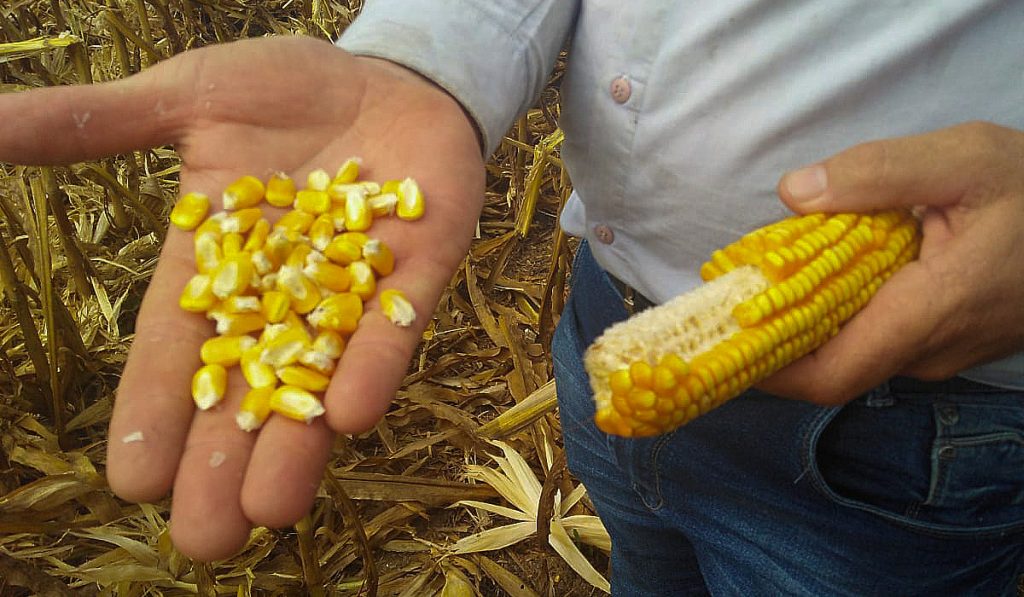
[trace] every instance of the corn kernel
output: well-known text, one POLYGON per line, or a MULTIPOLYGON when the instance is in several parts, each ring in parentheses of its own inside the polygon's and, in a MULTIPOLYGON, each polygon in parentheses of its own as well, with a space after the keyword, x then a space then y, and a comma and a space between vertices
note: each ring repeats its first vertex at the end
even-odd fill
POLYGON ((399 201, 397 207, 397 213, 398 217, 404 220, 416 220, 422 217, 424 212, 424 199, 418 185, 414 179, 410 178, 406 178, 401 183, 398 191, 399 201))
POLYGON ((284 173, 279 172, 272 175, 267 183, 265 200, 270 204, 276 207, 289 207, 293 204, 296 194, 296 186, 294 181, 284 173))
POLYGON ((411 303, 401 291, 396 289, 388 289, 381 292, 380 297, 380 301, 382 309, 385 315, 391 322, 400 327, 408 327, 416 320, 416 312, 411 303))
POLYGON ((216 336, 208 339, 201 345, 200 354, 202 361, 206 364, 214 364, 228 367, 238 365, 243 352, 256 345, 256 339, 250 336, 216 336))
POLYGON ((260 218, 251 228, 244 244, 241 250, 252 253, 263 248, 269 235, 271 227, 269 221, 264 218, 260 218))
POLYGON ((325 412, 324 408, 318 399, 310 392, 301 388, 285 385, 277 388, 270 397, 270 407, 272 411, 292 419, 308 423, 325 412))
POLYGON ((280 218, 274 225, 274 228, 290 233, 294 236, 304 234, 309 230, 315 218, 315 215, 299 210, 293 209, 280 218))
POLYGON ((311 225, 309 232, 310 241, 314 249, 322 252, 328 247, 334 236, 335 227, 330 213, 325 213, 318 216, 311 225))
POLYGON ((306 185, 308 189, 319 192, 325 192, 332 181, 330 174, 322 169, 315 169, 308 174, 306 185))
POLYGON ((345 213, 346 229, 353 231, 364 231, 370 228, 373 220, 373 214, 369 206, 365 193, 349 193, 345 202, 345 213))
POLYGON ((209 197, 204 194, 195 192, 190 192, 182 196, 177 202, 171 212, 170 217, 170 222, 180 229, 188 231, 194 229, 204 221, 210 208, 210 202, 209 197))
POLYGON ((261 180, 253 176, 246 175, 238 179, 226 187, 223 194, 223 205, 225 209, 232 210, 252 207, 260 203, 264 199, 265 188, 261 180))
POLYGON ((353 157, 347 159, 339 168, 332 181, 332 184, 344 184, 351 183, 357 180, 361 163, 361 158, 353 157))
POLYGON ((303 274, 300 268, 289 267, 282 267, 278 273, 276 288, 288 294, 291 299, 291 307, 297 314, 306 314, 313 310, 321 300, 321 294, 315 283, 303 274))
POLYGON ((207 218, 195 229, 194 236, 198 238, 203 235, 212 235, 215 240, 219 241, 223 233, 222 226, 227 217, 227 212, 222 211, 211 215, 207 218))
POLYGON ((343 338, 335 332, 326 329, 320 331, 314 339, 312 346, 312 350, 323 354, 332 359, 338 359, 342 354, 345 347, 345 342, 343 338))
POLYGON ((385 193, 383 194, 375 195, 368 198, 368 204, 372 212, 375 217, 384 217, 394 213, 399 200, 397 194, 393 193, 385 193))
POLYGON ((350 289, 351 283, 351 276, 348 269, 330 262, 327 261, 310 263, 303 268, 303 273, 322 288, 327 289, 333 292, 344 292, 350 289))
POLYGON ((335 231, 339 232, 346 230, 345 210, 344 205, 334 205, 326 215, 329 217, 335 231))
POLYGON ((221 309, 228 313, 252 313, 261 311, 261 306, 260 297, 254 296, 243 296, 236 295, 227 297, 223 302, 222 300, 221 309))
POLYGON ((261 340, 264 349, 260 355, 260 361, 277 369, 297 362, 302 353, 310 348, 312 343, 308 333, 303 325, 278 324, 273 326, 267 326, 261 340))
POLYGON ((256 223, 263 218, 262 208, 256 207, 250 207, 228 213, 221 225, 222 231, 226 233, 230 232, 245 233, 251 230, 256 223))
POLYGON ((362 246, 353 242, 353 240, 343 234, 335 237, 324 250, 324 254, 332 261, 343 266, 347 265, 361 258, 362 254, 362 246))
POLYGON ((187 282, 179 299, 179 306, 186 311, 196 313, 205 312, 212 308, 216 303, 217 299, 212 290, 212 281, 209 275, 203 274, 196 274, 187 282))
POLYGON ((273 387, 251 388, 243 398, 236 416, 236 424, 244 431, 253 431, 261 427, 271 413, 270 404, 270 399, 274 391, 273 387))
POLYGON ((371 299, 376 290, 376 279, 374 275, 372 267, 366 262, 361 260, 353 262, 348 265, 348 270, 351 277, 351 284, 350 291, 358 296, 365 301, 371 299))
POLYGON ((286 293, 275 290, 270 290, 263 293, 261 299, 261 311, 268 323, 275 324, 281 322, 287 314, 290 307, 291 298, 286 293))
POLYGON ((326 375, 300 365, 290 365, 281 368, 276 371, 278 379, 284 384, 301 388, 313 392, 320 392, 325 390, 331 380, 326 375))
POLYGON ((217 333, 221 335, 239 335, 248 334, 262 329, 265 326, 266 322, 261 313, 228 313, 222 310, 213 310, 208 312, 208 318, 215 320, 217 333))
POLYGON ((309 324, 321 330, 329 330, 341 333, 349 333, 354 332, 363 313, 363 306, 362 301, 356 294, 346 292, 330 296, 322 301, 307 317, 309 324))
POLYGON ((372 267, 379 276, 388 276, 394 270, 394 257, 392 252, 388 246, 378 239, 368 239, 364 245, 362 251, 363 257, 372 267))
POLYGON ((298 362, 303 365, 321 374, 328 376, 332 374, 335 368, 335 361, 325 354, 312 349, 305 351, 299 358, 298 362))
POLYGON ((201 410, 207 410, 221 401, 225 395, 227 384, 227 372, 223 366, 215 364, 207 364, 198 369, 192 378, 192 395, 196 405, 201 410))
POLYGON ((235 232, 231 232, 224 235, 221 241, 222 254, 226 257, 235 256, 241 253, 244 242, 244 237, 239 233, 235 232))
POLYGON ((195 236, 194 243, 195 259, 197 270, 201 273, 208 274, 213 272, 220 264, 223 258, 223 251, 219 241, 219 237, 212 234, 203 234, 195 236))
POLYGON ((212 290, 214 295, 222 299, 239 294, 250 286, 255 270, 249 257, 243 254, 238 254, 231 257, 225 257, 212 274, 212 290))
POLYGON ((305 189, 297 192, 294 205, 295 209, 317 216, 325 213, 329 211, 331 207, 331 200, 325 191, 305 189))
POLYGON ((240 360, 240 367, 243 375, 248 385, 252 388, 272 388, 276 387, 278 381, 273 367, 261 361, 261 356, 264 348, 258 344, 242 352, 240 360))

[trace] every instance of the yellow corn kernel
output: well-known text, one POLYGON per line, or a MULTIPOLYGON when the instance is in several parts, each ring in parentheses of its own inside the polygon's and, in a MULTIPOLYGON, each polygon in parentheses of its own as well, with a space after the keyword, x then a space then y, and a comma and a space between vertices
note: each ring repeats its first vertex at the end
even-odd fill
POLYGON ((240 360, 240 367, 242 374, 250 388, 275 388, 278 382, 274 368, 261 360, 264 347, 258 344, 242 352, 240 360))
POLYGON ((384 182, 381 186, 380 193, 384 194, 389 193, 400 194, 400 190, 402 182, 401 180, 389 180, 384 182))
POLYGON ((320 301, 322 296, 315 283, 303 274, 302 269, 286 266, 279 269, 275 288, 286 293, 291 299, 291 309, 300 314, 306 314, 313 310, 320 301))
POLYGON ((354 332, 363 313, 363 303, 359 296, 349 292, 345 292, 330 296, 323 300, 307 317, 308 323, 321 331, 328 330, 345 334, 354 332))
POLYGON ((194 240, 195 261, 198 272, 208 274, 217 269, 223 259, 223 251, 219 239, 221 237, 211 234, 197 234, 194 240))
POLYGON ((242 252, 242 247, 244 243, 244 237, 239 233, 231 232, 224 235, 221 241, 222 254, 226 257, 235 256, 242 252))
POLYGON ((212 290, 215 296, 222 299, 241 293, 250 287, 255 271, 251 259, 246 254, 237 254, 230 257, 225 257, 212 274, 212 290))
POLYGON ((312 341, 303 324, 279 324, 267 326, 260 340, 263 350, 260 356, 260 361, 277 369, 297 362, 302 353, 312 347, 312 341))
POLYGON ((265 200, 270 204, 276 207, 289 207, 293 205, 296 194, 296 186, 294 180, 283 173, 279 172, 272 175, 268 181, 266 187, 265 200))
POLYGON ((350 237, 343 234, 335 237, 323 251, 328 258, 335 263, 344 266, 358 260, 362 257, 362 246, 353 241, 350 237))
POLYGON ((345 342, 341 335, 335 332, 326 329, 319 331, 312 344, 312 350, 325 355, 331 359, 338 359, 343 353, 345 346, 345 342))
POLYGON ((261 180, 253 176, 246 175, 240 178, 227 186, 223 193, 223 205, 225 209, 230 210, 249 208, 259 204, 264 199, 265 188, 261 180))
POLYGON ((344 205, 334 205, 326 215, 329 217, 335 231, 339 232, 346 230, 345 210, 344 205))
POLYGON ((173 208, 170 215, 170 222, 180 229, 188 231, 193 230, 203 222, 209 212, 210 206, 210 202, 209 197, 204 194, 195 192, 190 192, 182 196, 177 202, 173 208))
POLYGON ((347 159, 339 168, 332 181, 332 184, 345 184, 352 183, 358 179, 360 167, 362 162, 360 158, 356 157, 352 157, 347 159))
POLYGON ((295 209, 317 216, 325 213, 329 211, 331 207, 331 200, 325 191, 319 190, 304 189, 297 192, 294 205, 295 209))
POLYGON ((289 233, 283 229, 274 229, 269 234, 262 250, 262 251, 272 265, 274 270, 281 266, 292 251, 293 245, 292 241, 288 239, 289 233))
POLYGON ((251 388, 243 398, 236 416, 236 425, 245 432, 253 431, 261 427, 271 413, 270 404, 270 399, 274 391, 274 387, 251 388))
POLYGON ((217 300, 216 296, 212 293, 212 281, 209 275, 203 274, 196 274, 187 282, 183 290, 179 299, 179 306, 184 310, 189 312, 198 313, 206 312, 216 304, 217 300))
POLYGON ((365 261, 360 260, 353 262, 348 265, 348 269, 351 279, 350 291, 365 301, 371 299, 376 290, 376 279, 372 267, 365 261))
POLYGON ((216 322, 216 332, 221 335, 230 336, 248 334, 260 330, 265 326, 266 322, 261 313, 228 313, 222 310, 212 310, 208 312, 208 317, 216 322))
POLYGON ((394 257, 390 248, 379 239, 368 239, 364 245, 362 251, 363 258, 373 269, 380 276, 386 276, 393 272, 394 266, 394 257))
POLYGON ((329 377, 321 373, 300 365, 291 365, 280 368, 276 372, 279 380, 284 384, 301 388, 313 392, 321 392, 326 389, 330 381, 329 377))
POLYGON ((221 309, 228 313, 253 313, 261 311, 261 305, 260 298, 256 296, 247 296, 233 295, 223 300, 221 304, 221 309))
POLYGON ((416 315, 414 307, 404 294, 400 290, 394 289, 388 289, 381 292, 380 297, 381 306, 384 314, 391 322, 400 327, 408 327, 415 321, 416 315))
POLYGON ((268 238, 271 227, 269 221, 264 218, 260 218, 255 223, 250 230, 243 245, 242 250, 249 253, 252 253, 263 248, 268 238))
POLYGON ((315 169, 308 174, 306 183, 307 189, 320 192, 325 192, 332 181, 330 174, 322 169, 315 169))
POLYGON ((291 297, 283 292, 275 290, 270 290, 263 293, 261 297, 261 312, 268 323, 274 324, 282 322, 290 309, 291 297))
POLYGON ((303 211, 293 209, 280 218, 274 225, 274 228, 295 235, 301 235, 306 233, 311 226, 315 218, 313 214, 303 211))
POLYGON ((215 364, 208 364, 199 368, 192 378, 191 391, 196 406, 201 410, 207 410, 221 401, 225 395, 227 384, 227 372, 223 366, 215 364))
POLYGON ((795 216, 751 232, 738 241, 714 253, 701 272, 709 283, 608 329, 588 350, 584 359, 597 405, 596 421, 602 430, 622 435, 648 435, 667 432, 723 403, 814 349, 837 333, 841 325, 862 308, 887 277, 917 255, 920 237, 917 222, 905 212, 886 212, 869 216, 846 214, 795 216))
POLYGON ((302 269, 305 265, 307 261, 307 257, 313 252, 313 248, 308 244, 302 243, 294 246, 285 261, 285 267, 296 269, 302 269))
POLYGON ((365 231, 371 227, 373 219, 373 214, 369 206, 365 193, 349 193, 345 201, 345 221, 347 229, 353 231, 365 231))
POLYGON ((400 184, 398 190, 399 201, 396 210, 398 217, 404 220, 417 220, 423 216, 425 202, 421 191, 415 180, 411 178, 406 178, 400 184))
POLYGON ((221 225, 222 231, 226 233, 230 232, 245 233, 249 232, 257 222, 261 220, 263 215, 261 207, 250 207, 248 208, 243 208, 233 212, 229 212, 225 217, 221 225))
POLYGON ((196 228, 194 233, 196 238, 202 235, 211 235, 218 243, 223 235, 222 225, 227 217, 227 212, 222 211, 213 214, 208 217, 196 228))
POLYGON ((315 262, 307 264, 302 272, 322 288, 335 292, 344 292, 350 289, 351 283, 351 276, 347 268, 335 264, 328 261, 322 262, 315 262))
POLYGON ((368 204, 374 217, 384 217, 394 213, 399 200, 398 195, 394 193, 382 193, 384 194, 375 195, 368 198, 368 204))
POLYGON ((309 391, 293 386, 284 385, 277 388, 270 397, 270 407, 273 412, 292 419, 309 423, 317 417, 322 415, 325 411, 319 400, 309 391))
POLYGON ((206 364, 214 364, 229 367, 239 364, 242 353, 256 345, 256 339, 250 336, 215 336, 206 340, 202 345, 200 351, 201 360, 206 364))
POLYGON ((329 376, 332 374, 335 368, 335 361, 327 355, 312 349, 308 349, 299 358, 298 362, 312 370, 324 375, 329 376))
POLYGON ((310 244, 318 251, 325 251, 334 237, 335 227, 330 213, 326 213, 318 216, 311 225, 309 232, 310 244))

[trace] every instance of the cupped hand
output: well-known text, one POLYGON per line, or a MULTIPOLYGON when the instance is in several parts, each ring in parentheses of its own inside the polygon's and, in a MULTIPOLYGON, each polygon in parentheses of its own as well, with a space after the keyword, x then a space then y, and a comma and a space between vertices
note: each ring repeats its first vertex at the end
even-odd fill
POLYGON ((214 333, 211 322, 176 306, 181 290, 195 270, 191 235, 171 227, 137 320, 136 334, 119 386, 109 430, 107 476, 114 493, 130 501, 153 501, 172 490, 171 535, 178 549, 192 557, 206 561, 229 556, 244 545, 253 525, 277 527, 293 524, 309 510, 329 455, 333 432, 359 432, 372 427, 388 408, 439 296, 467 250, 483 197, 483 165, 475 129, 457 102, 417 74, 381 60, 354 57, 328 43, 303 37, 252 39, 183 53, 126 80, 98 85, 42 89, 0 97, 0 160, 24 164, 67 163, 171 143, 182 157, 181 192, 200 191, 217 198, 226 185, 244 173, 265 177, 282 170, 300 181, 314 168, 334 169, 350 156, 363 157, 362 179, 382 180, 412 176, 418 180, 427 200, 426 215, 416 223, 382 218, 369 232, 392 246, 397 265, 385 285, 403 289, 420 315, 411 328, 394 327, 371 301, 356 333, 352 336, 324 397, 326 416, 309 425, 274 416, 256 434, 239 431, 233 418, 246 386, 235 368, 224 403, 209 411, 196 411, 190 396, 190 378, 199 365, 199 344, 214 333))
POLYGON ((946 379, 965 369, 1024 349, 1024 132, 977 121, 916 136, 860 144, 818 164, 784 175, 777 188, 782 199, 796 212, 865 212, 884 208, 913 207, 920 213, 923 236, 920 258, 901 269, 835 337, 819 349, 784 369, 759 386, 776 394, 824 404, 842 404, 898 373, 926 380, 946 379))

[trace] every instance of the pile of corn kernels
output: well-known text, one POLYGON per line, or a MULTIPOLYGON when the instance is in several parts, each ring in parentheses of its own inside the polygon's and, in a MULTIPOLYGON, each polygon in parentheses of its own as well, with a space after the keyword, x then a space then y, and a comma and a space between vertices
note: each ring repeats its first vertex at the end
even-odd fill
MULTIPOLYGON (((248 432, 259 428, 272 413, 308 423, 325 412, 319 394, 326 389, 337 362, 363 314, 363 304, 377 293, 377 279, 393 272, 394 256, 387 244, 366 234, 375 219, 393 214, 406 221, 421 218, 425 203, 417 183, 410 178, 379 183, 359 180, 360 159, 350 157, 333 177, 323 169, 310 172, 302 190, 284 173, 274 174, 266 183, 253 176, 243 176, 223 190, 223 211, 210 215, 210 198, 196 191, 182 196, 171 212, 171 222, 181 230, 193 231, 197 273, 187 282, 178 303, 184 311, 204 313, 215 322, 217 335, 204 342, 199 353, 204 364, 192 378, 192 396, 198 408, 206 410, 222 401, 227 390, 227 369, 238 365, 249 387, 235 416, 239 427, 248 432), (292 208, 272 225, 259 206, 264 202, 278 208, 292 208)), ((412 305, 399 289, 384 289, 379 296, 383 312, 395 325, 410 326, 416 315, 412 305)))

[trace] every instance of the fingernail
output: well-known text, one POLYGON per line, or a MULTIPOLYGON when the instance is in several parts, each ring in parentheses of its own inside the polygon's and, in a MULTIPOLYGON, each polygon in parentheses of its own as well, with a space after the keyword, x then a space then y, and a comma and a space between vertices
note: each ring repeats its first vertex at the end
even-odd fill
POLYGON ((826 191, 828 182, 825 168, 821 165, 813 165, 785 174, 783 184, 793 200, 800 202, 808 201, 818 198, 826 191))

